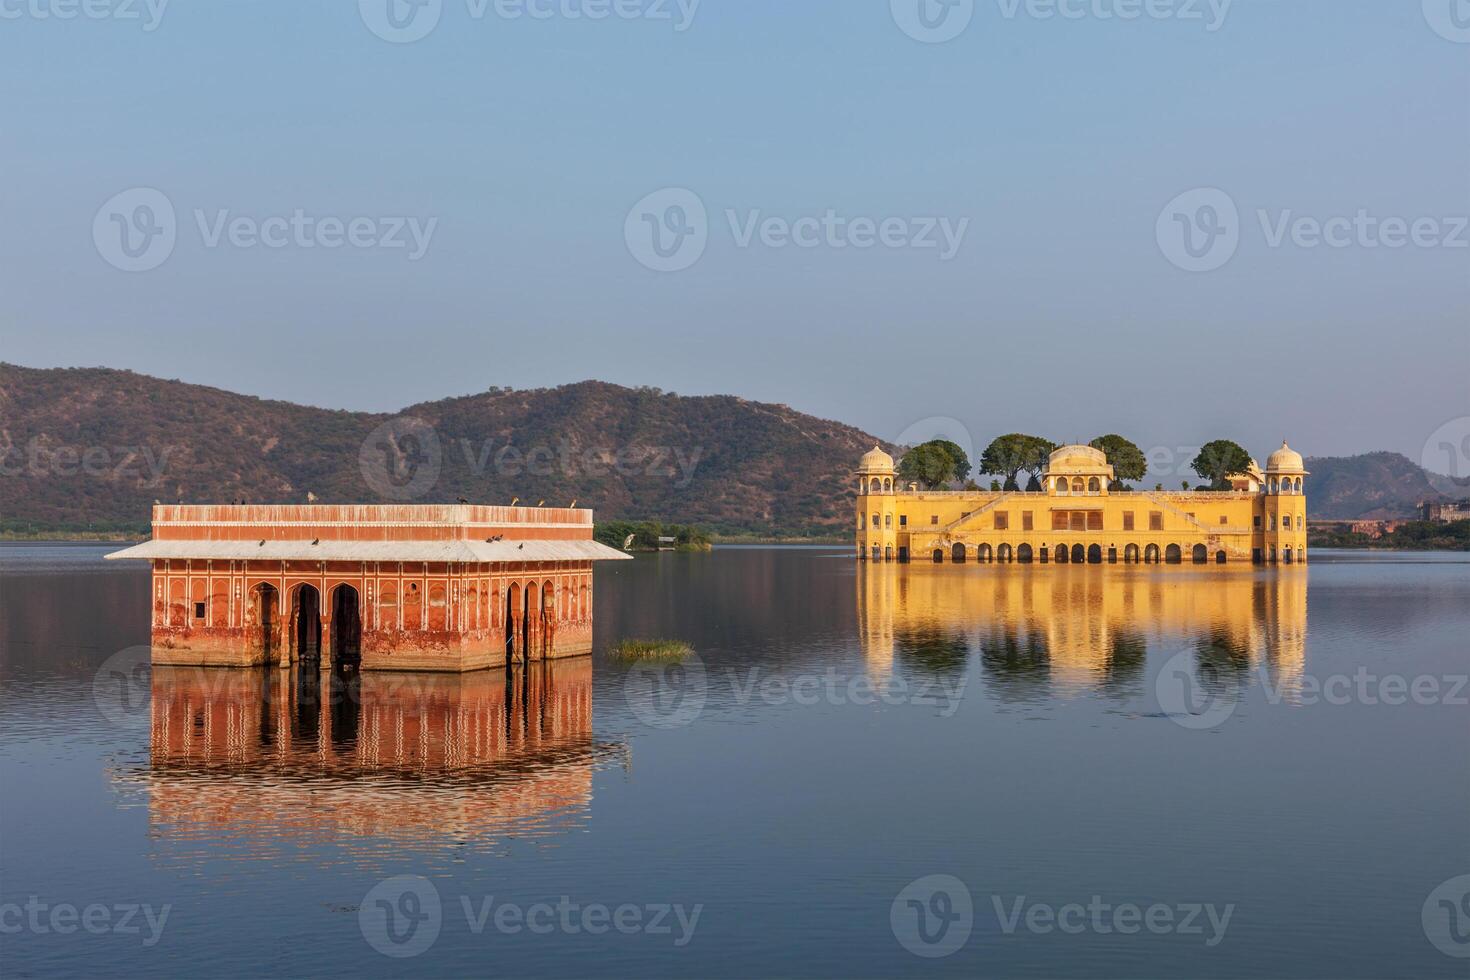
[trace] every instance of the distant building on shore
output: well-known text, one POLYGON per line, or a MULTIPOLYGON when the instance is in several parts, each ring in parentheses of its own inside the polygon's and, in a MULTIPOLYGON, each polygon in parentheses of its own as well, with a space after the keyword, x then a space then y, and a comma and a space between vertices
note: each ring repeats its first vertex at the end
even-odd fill
POLYGON ((592 640, 592 562, 630 557, 594 541, 591 510, 461 505, 158 505, 153 508, 151 541, 106 556, 110 559, 140 559, 152 562, 152 662, 192 666, 288 665, 298 662, 359 666, 365 670, 462 671, 590 653, 592 640))
POLYGON ((1421 503, 1420 507, 1423 520, 1432 522, 1449 523, 1465 520, 1470 520, 1470 498, 1454 501, 1428 501, 1421 503))
POLYGON ((1066 445, 1052 452, 1040 479, 1042 491, 925 491, 901 486, 892 457, 877 447, 862 458, 858 470, 856 557, 870 561, 983 562, 1060 564, 1167 563, 1173 564, 1294 563, 1307 560, 1303 457, 1285 443, 1269 457, 1264 471, 1253 460, 1247 472, 1231 477, 1232 490, 1182 492, 1113 490, 1114 472, 1101 451, 1085 445, 1066 445))

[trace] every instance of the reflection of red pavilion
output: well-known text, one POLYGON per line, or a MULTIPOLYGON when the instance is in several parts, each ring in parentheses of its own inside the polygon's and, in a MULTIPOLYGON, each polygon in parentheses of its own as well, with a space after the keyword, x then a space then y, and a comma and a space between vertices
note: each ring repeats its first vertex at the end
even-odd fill
POLYGON ((589 659, 541 664, 509 676, 501 671, 465 674, 321 673, 314 671, 234 670, 154 666, 152 684, 151 767, 139 779, 146 784, 154 828, 163 838, 211 834, 254 843, 351 839, 365 836, 460 839, 494 837, 511 830, 521 835, 582 818, 590 804, 594 767, 610 750, 592 737, 592 667, 589 659))
POLYGON ((594 541, 591 510, 459 505, 158 505, 153 508, 153 539, 106 557, 151 560, 153 571, 152 659, 155 664, 233 666, 310 661, 357 664, 364 670, 475 670, 504 664, 584 654, 591 652, 592 562, 630 557, 594 541))

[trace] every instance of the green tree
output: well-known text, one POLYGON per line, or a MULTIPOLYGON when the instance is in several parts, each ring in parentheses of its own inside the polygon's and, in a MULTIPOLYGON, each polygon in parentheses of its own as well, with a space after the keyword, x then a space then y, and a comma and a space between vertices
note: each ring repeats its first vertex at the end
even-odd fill
POLYGON ((967 455, 959 445, 947 440, 935 439, 911 449, 904 455, 897 468, 897 474, 902 480, 921 484, 926 489, 936 489, 951 482, 967 478, 971 471, 972 467, 967 455))
POLYGON ((1049 454, 1057 447, 1054 443, 1039 437, 1017 433, 997 437, 984 451, 981 459, 980 472, 1004 478, 1006 491, 1019 489, 1017 475, 1023 472, 1036 476, 1045 467, 1049 454))
POLYGON ((1229 476, 1247 471, 1252 457, 1240 446, 1231 440, 1214 440, 1204 445, 1191 464, 1195 472, 1210 482, 1210 489, 1219 490, 1227 489, 1229 476))
POLYGON ((1109 434, 1094 439, 1089 445, 1103 452, 1108 462, 1115 469, 1115 480, 1114 489, 1118 489, 1123 482, 1142 480, 1147 472, 1147 461, 1143 453, 1136 444, 1118 434, 1109 434))

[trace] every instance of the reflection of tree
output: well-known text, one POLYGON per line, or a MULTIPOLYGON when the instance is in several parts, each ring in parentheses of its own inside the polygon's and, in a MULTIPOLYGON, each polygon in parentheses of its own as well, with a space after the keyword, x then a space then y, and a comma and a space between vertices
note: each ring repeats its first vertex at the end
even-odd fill
POLYGON ((1217 626, 1198 637, 1196 643, 1196 673, 1199 684, 1206 691, 1217 696, 1229 691, 1237 690, 1251 669, 1251 653, 1249 644, 1245 639, 1235 636, 1226 628, 1217 626))
POLYGON ((1103 686, 1114 691, 1135 686, 1144 673, 1147 656, 1147 641, 1141 633, 1119 628, 1112 637, 1105 669, 1103 686))
POLYGON ((981 666, 988 679, 988 685, 1004 699, 1026 699, 1035 695, 1048 693, 1051 681, 1051 658, 1044 637, 1039 630, 1028 629, 1023 632, 1013 625, 996 624, 981 642, 981 666))
POLYGON ((954 675, 963 673, 969 656, 969 644, 961 633, 948 630, 938 623, 927 623, 922 625, 896 631, 895 640, 896 656, 910 667, 934 674, 954 675))

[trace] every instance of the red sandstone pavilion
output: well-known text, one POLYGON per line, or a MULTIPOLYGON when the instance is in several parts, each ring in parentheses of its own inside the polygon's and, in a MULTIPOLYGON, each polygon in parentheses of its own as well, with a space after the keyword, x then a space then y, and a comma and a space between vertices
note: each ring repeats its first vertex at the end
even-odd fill
POLYGON ((319 661, 322 667, 356 664, 365 670, 465 671, 592 652, 592 562, 630 557, 594 541, 591 510, 461 505, 160 505, 153 507, 153 539, 106 557, 152 561, 152 659, 155 664, 241 666, 319 661))

